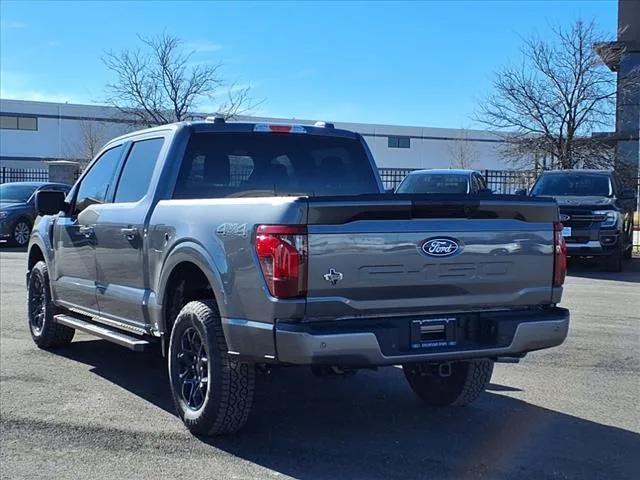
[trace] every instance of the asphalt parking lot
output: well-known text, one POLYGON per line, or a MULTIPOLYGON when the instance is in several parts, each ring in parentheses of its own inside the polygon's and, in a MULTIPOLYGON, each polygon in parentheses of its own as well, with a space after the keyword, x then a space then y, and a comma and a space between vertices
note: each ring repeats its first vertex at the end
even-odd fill
POLYGON ((24 278, 25 253, 0 247, 0 477, 4 479, 65 478, 208 478, 212 479, 275 478, 325 479, 506 478, 512 479, 569 478, 640 478, 640 259, 635 259, 623 274, 601 273, 594 265, 580 264, 571 268, 563 304, 573 311, 569 339, 560 348, 532 354, 517 365, 498 364, 489 390, 477 403, 462 409, 425 409, 413 395, 397 367, 359 373, 352 378, 316 378, 306 369, 286 369, 259 376, 254 412, 246 429, 236 437, 201 439, 191 436, 174 415, 163 360, 153 353, 137 354, 92 337, 78 334, 71 347, 50 353, 36 349, 27 332, 24 278))

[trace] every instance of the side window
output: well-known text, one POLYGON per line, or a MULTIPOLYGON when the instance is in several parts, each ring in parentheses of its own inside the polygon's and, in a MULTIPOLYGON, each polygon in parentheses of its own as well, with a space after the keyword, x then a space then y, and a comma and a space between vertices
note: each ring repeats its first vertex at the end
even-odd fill
POLYGON ((476 191, 478 191, 486 188, 486 185, 484 179, 481 175, 477 174, 472 175, 474 176, 476 187, 476 191))
POLYGON ((141 199, 148 191, 151 179, 164 139, 160 138, 153 139, 134 142, 134 143, 127 158, 118 183, 116 192, 114 202, 135 202, 141 199))
POLYGON ((120 158, 122 151, 122 144, 104 152, 96 161, 83 179, 79 187, 76 199, 76 213, 93 204, 105 202, 110 188, 114 181, 115 174, 120 158))
POLYGON ((468 177, 469 187, 469 193, 473 193, 477 192, 478 188, 477 178, 473 174, 468 177))
POLYGON ((614 192, 614 195, 618 195, 621 191, 623 187, 618 176, 614 173, 611 177, 613 185, 614 192))

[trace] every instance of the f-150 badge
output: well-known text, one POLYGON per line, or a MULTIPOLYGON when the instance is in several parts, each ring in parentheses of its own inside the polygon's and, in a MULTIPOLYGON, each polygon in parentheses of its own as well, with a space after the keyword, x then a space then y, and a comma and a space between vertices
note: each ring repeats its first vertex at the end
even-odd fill
POLYGON ((328 273, 323 275, 324 279, 333 285, 335 285, 339 282, 343 280, 343 275, 342 273, 337 271, 333 268, 330 268, 328 273))

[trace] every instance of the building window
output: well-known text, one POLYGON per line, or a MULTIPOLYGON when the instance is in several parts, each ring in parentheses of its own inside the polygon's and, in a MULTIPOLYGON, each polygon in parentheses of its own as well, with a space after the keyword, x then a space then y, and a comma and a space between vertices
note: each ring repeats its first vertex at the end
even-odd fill
POLYGON ((5 129, 16 129, 18 128, 17 121, 17 117, 13 116, 0 116, 0 128, 5 129))
POLYGON ((393 136, 389 136, 388 139, 388 147, 391 148, 410 148, 410 137, 393 136))
POLYGON ((21 130, 37 130, 37 117, 18 117, 18 129, 21 130))
POLYGON ((33 116, 0 115, 0 128, 3 129, 26 130, 34 131, 38 129, 37 117, 33 116))

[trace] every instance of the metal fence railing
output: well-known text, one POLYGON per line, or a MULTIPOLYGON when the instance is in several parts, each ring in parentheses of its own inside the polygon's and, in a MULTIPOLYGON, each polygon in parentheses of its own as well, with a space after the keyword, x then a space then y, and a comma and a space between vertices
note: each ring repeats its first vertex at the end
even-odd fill
POLYGON ((509 170, 485 170, 480 172, 482 173, 489 188, 495 193, 504 194, 512 194, 521 189, 529 189, 533 184, 537 176, 537 172, 525 170, 521 171, 509 170))
POLYGON ((406 175, 415 170, 410 168, 379 168, 379 173, 385 189, 395 189, 401 182, 406 176, 406 175))
POLYGON ((9 182, 30 181, 48 181, 48 169, 29 169, 6 167, 0 167, 0 184, 9 182))
MULTIPOLYGON (((533 184, 537 175, 535 171, 525 170, 484 170, 480 172, 485 178, 488 187, 495 193, 506 194, 512 194, 521 189, 529 189, 533 184)), ((0 167, 0 184, 4 183, 22 181, 48 181, 48 169, 30 169, 7 167, 0 167)), ((385 189, 395 189, 409 173, 416 169, 408 168, 380 168, 379 172, 385 189)), ((232 182, 239 183, 247 178, 251 170, 239 166, 231 175, 232 182)), ((640 253, 640 214, 636 212, 635 217, 634 250, 640 253)), ((640 191, 640 176, 638 182, 638 191, 640 191)))
MULTIPOLYGON (((535 171, 501 170, 484 170, 480 171, 485 179, 489 188, 495 193, 506 194, 512 194, 521 189, 527 189, 532 186, 537 175, 535 171)), ((416 169, 402 168, 380 168, 379 172, 385 188, 397 188, 406 175, 416 169)))

